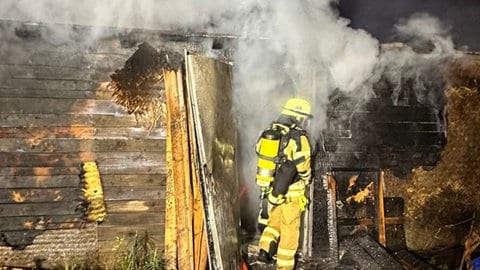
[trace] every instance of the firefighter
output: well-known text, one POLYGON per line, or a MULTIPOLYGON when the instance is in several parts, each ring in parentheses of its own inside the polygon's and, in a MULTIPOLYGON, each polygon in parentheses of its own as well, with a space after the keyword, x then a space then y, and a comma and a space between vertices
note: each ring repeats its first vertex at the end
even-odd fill
POLYGON ((276 246, 277 263, 277 269, 285 270, 295 268, 295 256, 299 243, 301 215, 308 201, 305 195, 305 189, 311 180, 311 146, 305 130, 306 123, 311 117, 311 107, 308 101, 296 97, 287 101, 277 121, 272 124, 270 128, 263 132, 255 147, 259 158, 257 169, 257 183, 261 188, 262 196, 267 198, 272 207, 269 211, 266 227, 263 231, 259 240, 259 260, 266 262, 272 262, 276 246))

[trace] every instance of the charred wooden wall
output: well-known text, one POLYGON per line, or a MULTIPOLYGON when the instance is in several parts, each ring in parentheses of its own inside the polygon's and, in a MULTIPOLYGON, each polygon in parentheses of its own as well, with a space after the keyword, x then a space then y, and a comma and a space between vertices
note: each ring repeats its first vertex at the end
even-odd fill
POLYGON ((112 94, 105 86, 110 74, 121 67, 137 48, 134 44, 146 37, 138 34, 132 44, 131 36, 112 31, 66 26, 47 26, 4 21, 0 23, 0 118, 0 233, 2 237, 0 244, 0 265, 13 266, 50 266, 67 262, 74 258, 86 258, 85 254, 96 248, 100 251, 101 258, 110 258, 120 240, 147 229, 156 241, 159 249, 163 251, 165 194, 165 136, 162 127, 155 128, 148 136, 146 128, 139 126, 134 116, 127 113, 125 109, 112 101, 112 94), (79 170, 81 162, 97 160, 101 176, 108 215, 102 224, 85 224, 76 207, 81 196, 79 170))
MULTIPOLYGON (((373 182, 373 190, 378 188, 379 184, 372 175, 380 175, 381 171, 389 170, 393 174, 402 177, 411 174, 412 169, 421 166, 428 168, 436 165, 446 144, 446 105, 443 80, 425 80, 423 94, 428 93, 429 101, 423 96, 417 96, 419 92, 412 78, 401 78, 401 84, 396 84, 384 77, 370 89, 373 94, 367 101, 339 92, 331 94, 327 110, 327 127, 323 134, 325 146, 324 151, 319 151, 315 160, 316 181, 320 184, 320 175, 328 173, 336 180, 336 187, 335 216, 329 216, 337 222, 337 226, 332 228, 320 218, 314 221, 314 243, 328 243, 332 246, 336 246, 336 241, 348 240, 348 236, 362 230, 376 235, 374 223, 377 214, 374 207, 378 202, 375 193, 371 193, 371 198, 362 202, 348 201, 349 192, 362 193, 369 182, 373 182), (328 239, 329 231, 337 232, 337 239, 328 239), (352 180, 351 175, 359 176, 352 180)), ((385 211, 387 247, 392 250, 399 250, 405 247, 405 239, 402 217, 404 213, 403 198, 385 197, 383 202, 385 211)), ((316 184, 314 199, 314 217, 328 217, 328 210, 325 202, 326 192, 316 184)), ((325 245, 316 244, 315 256, 325 256, 325 245)))
POLYGON ((338 93, 331 96, 328 112, 328 127, 325 132, 326 142, 326 149, 329 154, 328 160, 330 167, 334 170, 371 170, 388 169, 399 175, 403 176, 410 173, 411 169, 420 166, 434 166, 439 161, 440 155, 446 143, 446 134, 445 99, 441 81, 436 85, 430 87, 429 91, 438 96, 435 104, 419 101, 421 97, 417 97, 411 81, 407 77, 399 93, 394 93, 394 86, 384 79, 375 85, 373 91, 376 94, 365 103, 361 103, 354 98, 348 97, 338 93))

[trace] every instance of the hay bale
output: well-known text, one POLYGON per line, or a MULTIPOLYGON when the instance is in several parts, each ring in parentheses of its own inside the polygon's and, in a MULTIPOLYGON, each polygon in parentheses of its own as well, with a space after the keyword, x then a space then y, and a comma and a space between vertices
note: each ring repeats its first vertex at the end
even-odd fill
POLYGON ((471 55, 469 56, 461 57, 452 62, 447 71, 447 79, 452 87, 465 87, 473 89, 478 89, 480 86, 480 55, 471 55))
POLYGON ((425 170, 420 168, 413 171, 412 184, 408 189, 408 200, 406 212, 407 245, 413 250, 426 251, 441 247, 452 247, 456 245, 461 245, 468 231, 470 222, 462 222, 469 219, 474 211, 480 207, 479 187, 480 165, 480 109, 480 95, 478 90, 464 87, 447 89, 448 107, 448 132, 447 143, 439 163, 433 170, 425 170))

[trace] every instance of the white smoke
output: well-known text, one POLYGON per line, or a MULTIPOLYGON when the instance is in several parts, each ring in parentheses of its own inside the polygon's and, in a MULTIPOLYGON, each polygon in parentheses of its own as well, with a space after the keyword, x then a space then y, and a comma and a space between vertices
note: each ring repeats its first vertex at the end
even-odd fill
POLYGON ((302 97, 311 101, 314 115, 311 130, 314 139, 318 138, 318 133, 326 126, 326 112, 329 96, 335 89, 350 93, 357 91, 368 81, 377 62, 379 47, 378 41, 363 30, 355 30, 348 27, 349 21, 338 16, 331 6, 331 1, 299 1, 277 0, 263 2, 255 8, 246 16, 242 26, 241 39, 236 52, 234 77, 236 107, 239 123, 239 131, 242 145, 241 149, 242 165, 241 177, 245 184, 249 185, 251 199, 254 203, 250 206, 253 213, 258 208, 257 189, 254 183, 256 166, 256 157, 254 146, 261 131, 276 119, 285 101, 292 97, 302 97))
POLYGON ((407 18, 402 19, 395 27, 398 37, 406 43, 385 45, 380 57, 377 67, 376 74, 381 75, 393 86, 393 91, 392 100, 395 105, 399 103, 399 97, 405 89, 411 88, 415 93, 416 98, 418 102, 440 108, 444 106, 444 96, 443 92, 445 80, 444 75, 444 69, 447 62, 460 55, 458 51, 455 50, 453 42, 448 32, 448 27, 442 24, 439 19, 428 14, 422 13, 414 14, 407 18))
POLYGON ((52 0, 3 0, 0 4, 0 17, 4 19, 39 22, 69 24, 133 28, 159 29, 168 30, 166 29, 203 25, 207 24, 211 21, 213 17, 221 16, 231 5, 229 1, 223 0, 184 1, 148 0, 137 1, 131 0, 90 0, 74 1, 52 0))

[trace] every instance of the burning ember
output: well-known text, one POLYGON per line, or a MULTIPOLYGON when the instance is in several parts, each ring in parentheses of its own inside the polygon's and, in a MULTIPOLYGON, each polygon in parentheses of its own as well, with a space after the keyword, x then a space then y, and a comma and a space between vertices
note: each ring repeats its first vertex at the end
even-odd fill
MULTIPOLYGON (((365 203, 368 199, 372 199, 373 197, 373 190, 374 184, 375 183, 371 182, 363 189, 362 189, 355 194, 348 197, 346 200, 347 203, 353 203, 351 202, 361 203, 365 203)), ((351 178, 350 179, 351 182, 353 177, 351 178)), ((357 175, 357 177, 355 180, 359 177, 357 175)), ((349 189, 351 188, 349 184, 349 189)))

